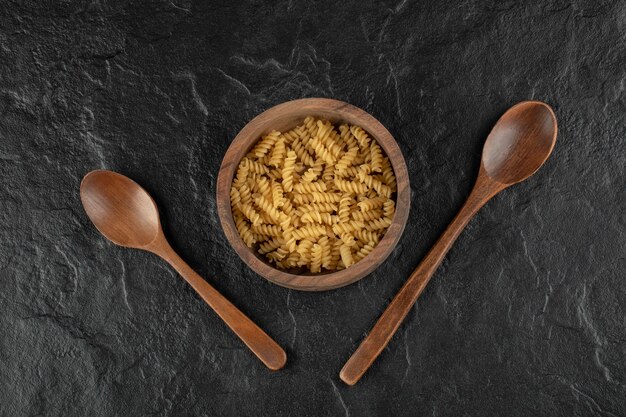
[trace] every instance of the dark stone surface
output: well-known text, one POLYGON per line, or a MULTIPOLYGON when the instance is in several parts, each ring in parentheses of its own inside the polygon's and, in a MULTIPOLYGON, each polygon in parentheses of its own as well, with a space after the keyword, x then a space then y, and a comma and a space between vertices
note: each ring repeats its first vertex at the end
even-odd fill
POLYGON ((626 94, 626 3, 618 1, 449 2, 281 2, 99 1, 30 1, 0 3, 0 408, 1 416, 284 416, 291 415, 350 416, 403 415, 626 416, 626 94), (397 249, 381 268, 357 284, 327 293, 301 293, 272 285, 249 271, 226 243, 215 212, 215 181, 219 164, 232 138, 250 118, 276 103, 311 95, 342 99, 370 111, 395 135, 408 163, 413 194, 409 225, 397 249), (465 231, 387 349, 357 387, 342 385, 337 372, 460 206, 475 180, 483 141, 497 118, 513 103, 536 98, 554 105, 561 131, 553 156, 534 178, 503 193, 485 207, 465 231), (109 168, 130 176, 152 193, 160 206, 168 238, 185 259, 288 350, 289 362, 285 370, 272 374, 240 343, 189 287, 155 256, 111 245, 98 234, 82 210, 77 189, 83 174, 94 168, 109 168))

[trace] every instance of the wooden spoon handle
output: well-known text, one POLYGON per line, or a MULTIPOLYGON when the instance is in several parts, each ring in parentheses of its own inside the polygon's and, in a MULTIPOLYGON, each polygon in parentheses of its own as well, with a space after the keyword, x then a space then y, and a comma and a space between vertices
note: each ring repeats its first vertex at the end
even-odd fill
POLYGON ((473 216, 495 193, 485 189, 476 187, 470 195, 462 208, 420 264, 414 271, 383 313, 367 336, 349 359, 340 372, 340 377, 347 385, 354 385, 363 375, 387 345, 441 263, 452 245, 473 216))
POLYGON ((202 298, 263 363, 271 370, 279 370, 285 365, 287 357, 285 351, 271 338, 249 318, 195 272, 175 252, 163 238, 163 243, 158 243, 158 250, 152 250, 170 264, 196 291, 202 298))

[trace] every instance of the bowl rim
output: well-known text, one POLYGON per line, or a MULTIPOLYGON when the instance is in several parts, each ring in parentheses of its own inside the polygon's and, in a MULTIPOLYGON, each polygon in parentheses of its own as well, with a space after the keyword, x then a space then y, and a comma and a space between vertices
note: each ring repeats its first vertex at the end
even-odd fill
POLYGON ((287 288, 308 291, 321 291, 339 288, 353 283, 367 276, 385 261, 397 245, 406 225, 410 208, 410 187, 407 167, 399 146, 389 131, 375 118, 364 110, 343 101, 326 98, 304 98, 281 103, 262 112, 248 122, 236 135, 223 157, 217 179, 216 196, 217 209, 222 229, 228 241, 242 261, 256 273, 271 282, 287 288), (314 275, 299 275, 278 269, 262 260, 255 251, 244 244, 236 229, 230 204, 230 188, 238 165, 241 159, 261 136, 271 131, 271 122, 289 113, 302 113, 308 115, 329 117, 359 125, 372 136, 383 149, 390 161, 397 181, 396 210, 391 224, 383 237, 373 251, 360 261, 346 269, 314 275))

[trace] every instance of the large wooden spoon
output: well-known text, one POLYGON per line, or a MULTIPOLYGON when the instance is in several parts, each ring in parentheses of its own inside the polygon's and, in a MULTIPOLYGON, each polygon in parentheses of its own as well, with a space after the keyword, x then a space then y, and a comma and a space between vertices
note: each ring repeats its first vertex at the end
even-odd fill
POLYGON ((533 175, 545 162, 553 150, 557 135, 557 122, 552 109, 544 103, 535 101, 520 102, 508 110, 499 120, 487 138, 483 151, 481 165, 476 183, 466 202, 444 232, 389 305, 370 332, 344 366, 340 373, 340 378, 349 385, 355 384, 363 375, 386 346, 410 310, 451 247, 464 228, 481 207, 500 191, 533 175))
POLYGON ((202 298, 269 369, 278 370, 286 364, 286 354, 282 348, 245 315, 196 273, 176 254, 167 241, 163 233, 156 204, 149 194, 135 182, 121 174, 104 170, 97 170, 89 173, 83 178, 80 188, 81 200, 87 214, 98 230, 113 243, 126 247, 141 249, 154 253, 169 263, 197 292, 202 298))

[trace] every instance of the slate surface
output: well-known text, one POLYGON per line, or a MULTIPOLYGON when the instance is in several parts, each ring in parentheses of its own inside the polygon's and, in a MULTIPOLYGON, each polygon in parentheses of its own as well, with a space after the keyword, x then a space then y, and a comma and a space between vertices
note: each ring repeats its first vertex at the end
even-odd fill
POLYGON ((446 2, 244 2, 137 1, 43 2, 33 0, 0 3, 0 416, 288 416, 465 415, 626 416, 626 175, 626 3, 618 1, 446 2), (235 133, 254 115, 285 100, 314 96, 334 97, 361 107, 375 115, 396 137, 408 163, 412 188, 410 222, 393 256, 372 275, 352 286, 325 293, 301 293, 272 285, 249 271, 226 243, 215 212, 215 182, 219 163, 235 133), (555 108, 561 131, 553 156, 536 176, 496 197, 470 224, 388 348, 358 385, 349 389, 337 378, 340 368, 465 199, 474 180, 484 139, 497 118, 511 105, 523 99, 543 99, 555 108), (185 283, 153 255, 112 246, 97 233, 81 209, 77 188, 83 175, 94 168, 109 168, 131 176, 153 194, 161 209, 166 233, 182 256, 289 351, 288 367, 272 374, 236 339, 185 283))

